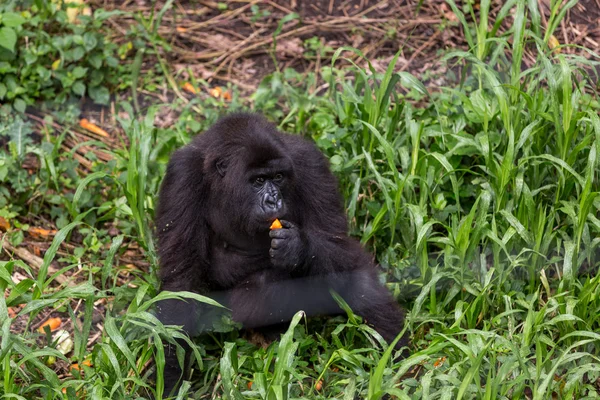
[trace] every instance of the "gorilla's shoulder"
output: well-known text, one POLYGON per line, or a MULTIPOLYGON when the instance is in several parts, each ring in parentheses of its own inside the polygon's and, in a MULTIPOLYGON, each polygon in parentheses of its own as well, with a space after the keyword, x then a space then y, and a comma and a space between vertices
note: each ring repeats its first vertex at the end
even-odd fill
POLYGON ((327 162, 326 158, 314 142, 309 138, 294 134, 285 133, 281 133, 284 137, 287 149, 294 160, 301 161, 305 161, 308 163, 320 163, 327 162))

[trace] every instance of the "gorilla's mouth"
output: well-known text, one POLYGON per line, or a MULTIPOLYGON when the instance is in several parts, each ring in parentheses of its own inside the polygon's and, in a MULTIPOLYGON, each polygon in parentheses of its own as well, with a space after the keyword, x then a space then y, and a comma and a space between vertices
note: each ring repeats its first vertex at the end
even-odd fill
POLYGON ((286 209, 285 204, 282 199, 279 199, 274 203, 263 202, 260 206, 262 213, 261 220, 270 225, 275 219, 282 219, 285 215, 286 209))

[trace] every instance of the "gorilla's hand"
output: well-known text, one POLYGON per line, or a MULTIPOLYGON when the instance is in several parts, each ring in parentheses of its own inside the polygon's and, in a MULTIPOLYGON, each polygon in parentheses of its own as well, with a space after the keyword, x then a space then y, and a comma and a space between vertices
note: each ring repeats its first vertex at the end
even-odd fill
POLYGON ((290 222, 285 220, 280 220, 283 228, 271 230, 269 234, 271 238, 271 247, 269 251, 271 261, 274 266, 293 268, 297 267, 304 261, 305 255, 306 241, 303 234, 297 226, 290 222))

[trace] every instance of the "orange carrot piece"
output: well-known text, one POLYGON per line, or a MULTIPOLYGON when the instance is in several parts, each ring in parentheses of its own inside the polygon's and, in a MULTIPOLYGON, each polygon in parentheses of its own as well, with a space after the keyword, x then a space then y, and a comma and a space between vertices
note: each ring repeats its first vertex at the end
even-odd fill
MULTIPOLYGON (((70 367, 69 369, 72 370, 82 371, 82 367, 77 363, 73 363, 70 367)), ((87 366, 87 367, 91 367, 92 365, 90 360, 85 360, 80 364, 87 366)))
POLYGON ((57 329, 61 325, 62 321, 60 318, 56 317, 57 318, 51 318, 44 322, 38 329, 39 333, 44 333, 45 331, 44 327, 48 326, 51 332, 57 329))
POLYGON ((107 137, 109 137, 109 135, 106 131, 94 124, 88 121, 88 120, 84 118, 82 119, 81 119, 79 124, 82 128, 87 130, 100 136, 107 137))
POLYGON ((193 85, 191 83, 187 82, 186 82, 182 87, 183 90, 188 92, 192 94, 196 94, 197 92, 193 85))
POLYGON ((221 87, 214 87, 216 88, 209 89, 209 92, 212 97, 216 98, 220 98, 223 92, 223 91, 221 87))
POLYGON ((46 229, 39 227, 30 227, 28 231, 28 232, 33 238, 40 239, 44 239, 55 235, 57 231, 52 229, 46 229))

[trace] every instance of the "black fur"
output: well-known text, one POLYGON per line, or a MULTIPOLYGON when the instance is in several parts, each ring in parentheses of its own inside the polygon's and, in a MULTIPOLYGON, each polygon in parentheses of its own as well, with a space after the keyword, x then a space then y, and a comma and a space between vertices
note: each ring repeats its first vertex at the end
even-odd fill
MULTIPOLYGON (((380 283, 370 255, 363 250, 358 242, 348 237, 346 219, 336 180, 329 169, 327 160, 313 144, 300 137, 281 133, 263 118, 253 114, 233 114, 218 121, 213 127, 173 154, 161 188, 157 214, 157 223, 162 289, 172 291, 191 291, 211 296, 225 303, 232 311, 232 318, 248 328, 264 328, 286 322, 299 310, 304 310, 309 316, 340 314, 341 310, 329 293, 330 288, 340 294, 355 312, 365 318, 388 342, 393 340, 403 328, 403 312, 392 297, 380 283), (276 218, 282 219, 283 229, 269 231, 269 225, 276 218), (258 182, 253 176, 258 172, 265 173, 265 178, 258 182)), ((194 337, 208 328, 204 308, 200 303, 169 300, 159 304, 159 318, 166 324, 183 325, 185 330, 194 337)), ((170 353, 165 368, 165 380, 167 392, 175 387, 181 373, 175 355, 170 353)), ((403 337, 398 347, 407 344, 403 337)))

